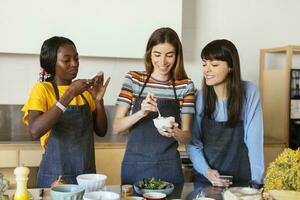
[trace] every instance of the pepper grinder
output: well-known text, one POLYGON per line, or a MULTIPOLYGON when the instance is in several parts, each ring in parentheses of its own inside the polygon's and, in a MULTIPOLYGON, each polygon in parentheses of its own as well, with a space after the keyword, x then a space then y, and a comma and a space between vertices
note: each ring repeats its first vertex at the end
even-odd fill
POLYGON ((30 172, 29 168, 25 167, 24 165, 20 165, 20 166, 15 168, 14 173, 16 177, 17 186, 16 191, 14 195, 14 200, 29 200, 29 196, 30 197, 28 190, 27 192, 27 185, 29 170, 30 172))

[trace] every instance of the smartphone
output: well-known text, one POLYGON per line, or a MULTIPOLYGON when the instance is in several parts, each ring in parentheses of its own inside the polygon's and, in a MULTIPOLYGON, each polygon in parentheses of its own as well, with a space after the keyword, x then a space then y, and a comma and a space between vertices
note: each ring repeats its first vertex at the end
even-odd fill
POLYGON ((95 78, 97 76, 102 76, 103 74, 103 72, 99 71, 101 72, 98 72, 89 78, 91 80, 95 78))
POLYGON ((91 79, 95 78, 95 77, 99 74, 97 73, 95 74, 88 79, 91 79))
POLYGON ((219 178, 222 179, 229 180, 231 183, 233 180, 233 176, 229 175, 220 175, 219 178))

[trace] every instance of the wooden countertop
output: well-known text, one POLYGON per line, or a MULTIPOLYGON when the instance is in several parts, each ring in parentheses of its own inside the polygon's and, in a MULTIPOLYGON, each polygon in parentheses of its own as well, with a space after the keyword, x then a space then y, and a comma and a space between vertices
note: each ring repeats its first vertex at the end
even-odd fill
MULTIPOLYGON (((95 145, 96 147, 100 145, 101 146, 109 146, 114 145, 112 146, 118 145, 116 146, 121 146, 125 147, 125 146, 127 142, 127 138, 128 134, 122 134, 120 135, 108 133, 106 136, 102 137, 100 137, 96 135, 94 137, 95 145)), ((0 135, 0 142, 1 146, 3 144, 11 145, 32 146, 40 146, 40 144, 39 140, 34 140, 30 138, 31 137, 24 134, 24 136, 14 137, 5 136, 5 134, 0 135)))
MULTIPOLYGON (((116 146, 121 147, 125 147, 127 143, 128 135, 129 134, 115 134, 109 133, 104 136, 105 137, 100 137, 96 135, 94 137, 95 143, 95 147, 101 147, 99 146, 105 147, 116 146)), ((16 145, 27 146, 29 145, 34 146, 38 146, 40 145, 39 140, 33 140, 27 135, 16 137, 11 137, 7 135, 0 133, 0 145, 5 144, 16 145)), ((267 146, 272 146, 276 145, 281 146, 285 144, 284 142, 278 139, 270 137, 265 137, 264 140, 264 145, 267 146)), ((184 146, 184 145, 180 144, 180 149, 183 150, 184 146)))
MULTIPOLYGON (((217 200, 221 200, 222 198, 222 193, 225 189, 221 187, 214 187, 210 185, 212 184, 206 183, 200 183, 187 182, 179 185, 175 185, 173 192, 169 195, 167 197, 168 200, 172 199, 174 200, 176 199, 181 200, 191 200, 195 198, 198 194, 203 193, 204 193, 206 197, 209 197, 217 200)), ((28 189, 28 190, 31 194, 34 200, 42 199, 45 200, 50 200, 50 190, 51 189, 48 188, 44 189, 44 194, 43 198, 39 197, 40 191, 42 189, 28 189)), ((104 187, 104 191, 109 191, 114 192, 120 194, 120 185, 108 185, 104 187)), ((242 187, 246 187, 249 185, 246 183, 235 183, 229 187, 242 187)), ((15 190, 9 190, 5 192, 7 193, 5 194, 9 196, 9 199, 12 199, 13 193, 14 195, 15 190)), ((249 198, 249 195, 247 199, 251 199, 249 198)))
MULTIPOLYGON (((190 194, 194 189, 194 184, 192 183, 184 183, 184 185, 176 186, 175 187, 175 188, 171 195, 168 196, 168 199, 188 199, 188 197, 190 194)), ((37 200, 41 199, 45 200, 51 200, 50 195, 50 189, 48 188, 44 189, 44 196, 41 198, 39 197, 40 191, 41 189, 36 188, 34 189, 28 189, 33 199, 33 200, 37 200)), ((104 190, 114 192, 120 194, 120 185, 109 185, 105 186, 104 190)), ((4 194, 8 195, 9 199, 12 199, 13 195, 15 192, 15 190, 9 190, 4 194)))
MULTIPOLYGON (((128 135, 129 134, 115 134, 109 133, 104 136, 105 137, 100 137, 94 134, 95 148, 125 148, 127 143, 128 135)), ((41 149, 39 140, 33 140, 28 136, 13 138, 4 138, 2 135, 2 139, 0 136, 0 142, 1 146, 12 147, 31 148, 36 148, 41 149)), ((178 150, 181 151, 185 151, 185 145, 181 144, 180 143, 178 150)))

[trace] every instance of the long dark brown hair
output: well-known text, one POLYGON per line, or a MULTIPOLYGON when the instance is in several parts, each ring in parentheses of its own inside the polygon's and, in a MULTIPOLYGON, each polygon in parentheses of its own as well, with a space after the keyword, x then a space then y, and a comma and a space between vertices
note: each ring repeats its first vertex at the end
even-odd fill
MULTIPOLYGON (((230 41, 223 39, 215 40, 211 42, 205 46, 201 53, 201 58, 207 60, 218 60, 227 62, 228 66, 231 69, 226 78, 227 98, 227 103, 228 117, 227 126, 232 127, 238 123, 242 119, 242 115, 244 96, 244 89, 243 84, 241 79, 240 64, 239 55, 237 49, 234 44, 230 41)), ((203 91, 203 103, 204 107, 203 112, 203 116, 213 120, 213 115, 215 111, 215 108, 217 100, 217 96, 214 90, 213 86, 207 86, 204 78, 202 83, 203 91)))
POLYGON ((148 41, 146 48, 145 58, 144 61, 146 69, 146 73, 150 75, 153 71, 153 67, 154 68, 152 64, 151 57, 152 48, 158 44, 169 43, 175 48, 176 54, 176 60, 174 65, 172 69, 171 70, 171 77, 175 80, 182 80, 188 78, 188 77, 184 68, 183 59, 183 54, 182 45, 179 38, 177 34, 173 29, 166 27, 164 28, 160 28, 154 31, 151 35, 148 41))

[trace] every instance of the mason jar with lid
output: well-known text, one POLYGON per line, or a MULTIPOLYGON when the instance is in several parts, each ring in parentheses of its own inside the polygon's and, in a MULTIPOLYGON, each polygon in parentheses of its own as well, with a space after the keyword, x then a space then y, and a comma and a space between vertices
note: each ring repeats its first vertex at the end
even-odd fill
POLYGON ((126 199, 126 197, 134 195, 133 194, 133 189, 132 185, 122 185, 121 187, 122 195, 123 199, 126 199))

